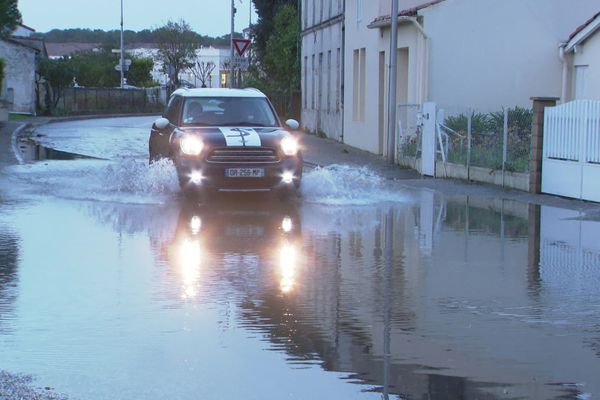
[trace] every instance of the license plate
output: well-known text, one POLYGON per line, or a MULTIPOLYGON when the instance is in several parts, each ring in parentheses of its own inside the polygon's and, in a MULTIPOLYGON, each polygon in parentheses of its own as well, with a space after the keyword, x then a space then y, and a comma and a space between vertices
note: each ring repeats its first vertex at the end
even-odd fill
POLYGON ((264 168, 230 168, 226 170, 226 177, 233 178, 259 178, 264 177, 264 168))

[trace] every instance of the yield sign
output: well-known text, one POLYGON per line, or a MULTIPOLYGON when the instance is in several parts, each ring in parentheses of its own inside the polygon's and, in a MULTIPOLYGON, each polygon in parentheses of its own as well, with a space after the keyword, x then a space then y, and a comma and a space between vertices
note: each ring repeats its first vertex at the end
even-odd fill
POLYGON ((245 52, 249 46, 250 42, 250 40, 246 39, 232 39, 233 44, 237 52, 237 53, 240 57, 244 55, 245 52))

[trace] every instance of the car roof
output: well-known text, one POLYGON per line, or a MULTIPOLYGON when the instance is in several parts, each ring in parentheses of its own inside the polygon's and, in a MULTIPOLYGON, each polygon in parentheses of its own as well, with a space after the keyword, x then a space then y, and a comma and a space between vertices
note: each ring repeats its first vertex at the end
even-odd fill
POLYGON ((240 89, 216 88, 201 88, 187 89, 181 88, 173 92, 174 95, 179 95, 183 97, 241 97, 264 98, 267 96, 257 89, 252 88, 240 89))

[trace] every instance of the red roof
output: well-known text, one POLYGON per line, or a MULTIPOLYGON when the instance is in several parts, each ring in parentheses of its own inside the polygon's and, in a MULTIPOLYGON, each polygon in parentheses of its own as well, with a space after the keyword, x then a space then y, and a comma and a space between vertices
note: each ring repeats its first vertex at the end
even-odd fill
POLYGON ((99 46, 99 44, 91 43, 53 43, 47 42, 46 46, 49 57, 61 57, 73 54, 73 53, 85 51, 90 51, 99 46))
POLYGON ((583 24, 580 26, 572 33, 567 41, 567 43, 569 42, 582 31, 590 25, 594 20, 600 16, 600 12, 596 14, 591 18, 583 24))
MULTIPOLYGON (((400 11, 398 14, 399 17, 414 17, 418 15, 418 11, 429 7, 435 5, 444 1, 445 0, 435 0, 407 9, 400 11)), ((374 19, 370 24, 387 21, 391 20, 390 15, 383 15, 385 16, 380 16, 374 19)))

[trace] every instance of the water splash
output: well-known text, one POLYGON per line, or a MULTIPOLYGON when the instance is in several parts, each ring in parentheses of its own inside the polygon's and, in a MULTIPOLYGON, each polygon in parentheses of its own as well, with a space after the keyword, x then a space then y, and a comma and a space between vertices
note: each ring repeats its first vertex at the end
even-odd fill
POLYGON ((130 159, 126 159, 110 165, 106 168, 103 177, 104 185, 110 190, 124 193, 141 194, 168 194, 176 192, 179 190, 175 168, 171 160, 167 159, 162 159, 149 165, 144 161, 130 159))
POLYGON ((319 167, 305 174, 302 183, 302 194, 305 202, 329 205, 344 206, 359 206, 393 202, 406 202, 410 199, 405 192, 393 188, 389 182, 367 167, 359 167, 344 165, 333 165, 325 167, 319 167))
POLYGON ((149 165, 145 160, 124 159, 114 162, 101 160, 51 161, 20 165, 11 167, 15 181, 13 187, 34 195, 47 195, 68 199, 137 204, 160 204, 179 193, 179 187, 175 168, 171 160, 162 160, 149 165))

